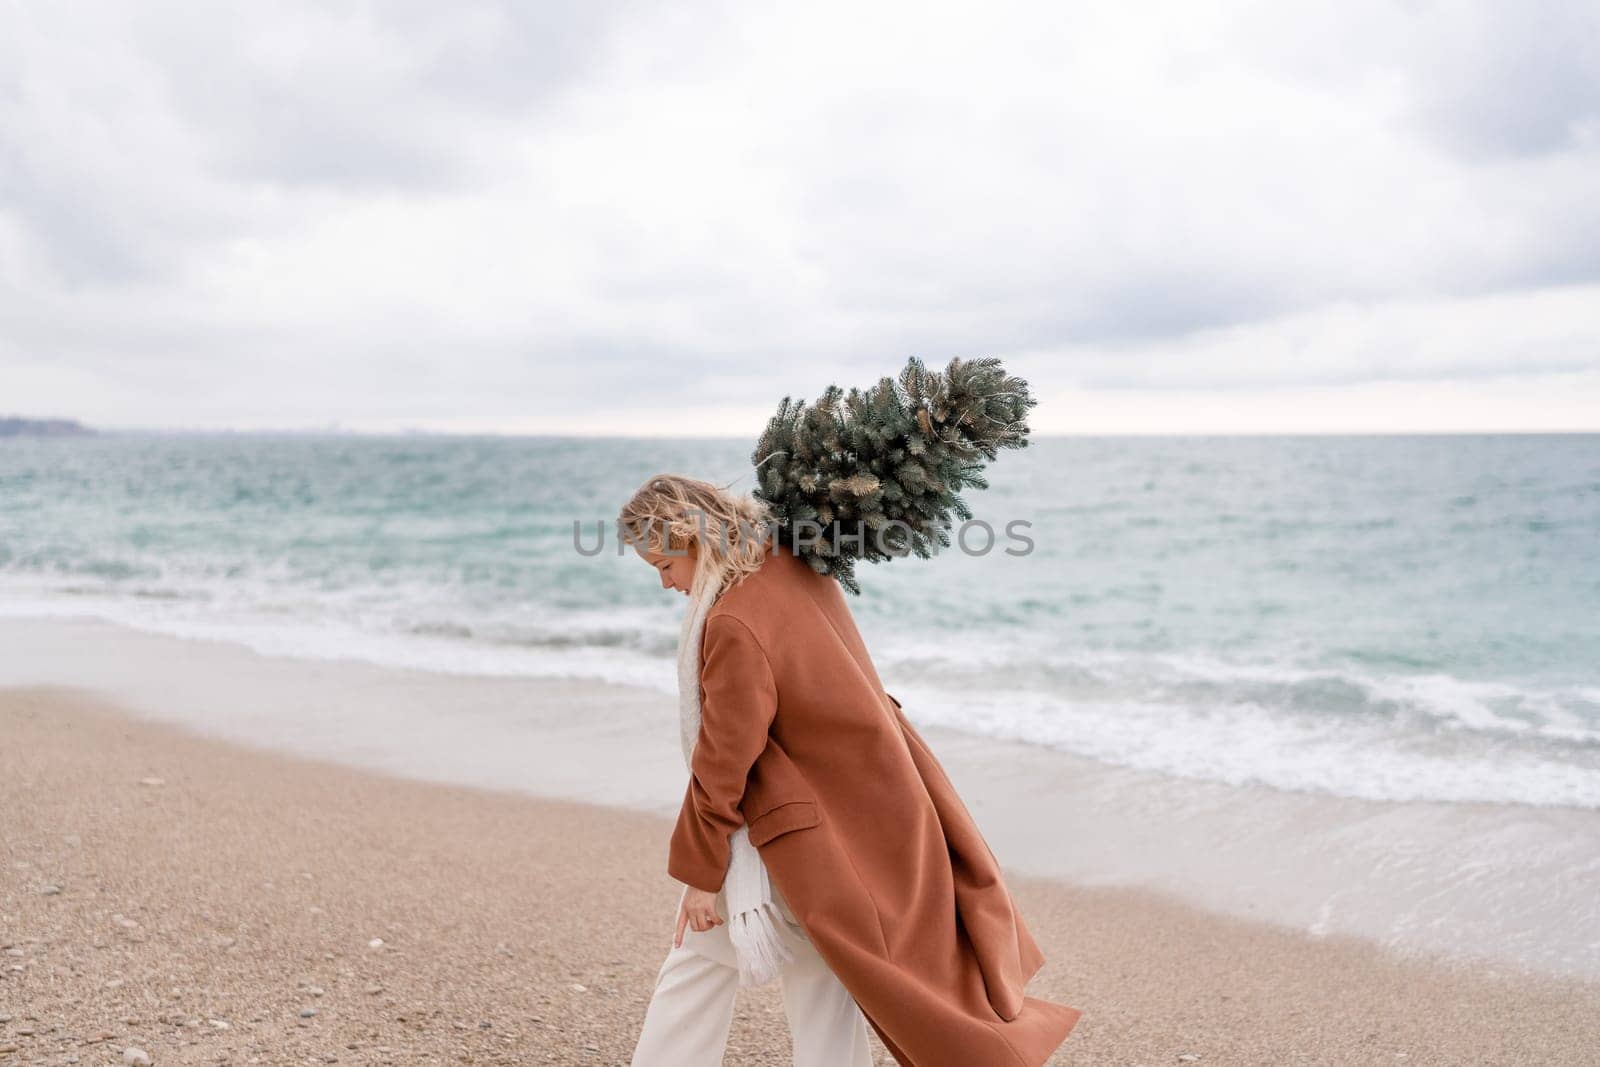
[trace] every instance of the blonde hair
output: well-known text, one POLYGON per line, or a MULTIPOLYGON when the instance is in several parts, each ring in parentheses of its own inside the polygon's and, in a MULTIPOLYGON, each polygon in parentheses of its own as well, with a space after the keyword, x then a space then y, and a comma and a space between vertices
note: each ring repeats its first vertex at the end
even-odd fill
POLYGON ((619 533, 627 542, 661 553, 684 551, 691 542, 697 543, 698 554, 693 582, 695 594, 708 587, 718 596, 756 571, 765 560, 774 518, 770 506, 751 495, 741 496, 703 480, 676 474, 659 474, 647 480, 623 507, 618 515, 619 533))

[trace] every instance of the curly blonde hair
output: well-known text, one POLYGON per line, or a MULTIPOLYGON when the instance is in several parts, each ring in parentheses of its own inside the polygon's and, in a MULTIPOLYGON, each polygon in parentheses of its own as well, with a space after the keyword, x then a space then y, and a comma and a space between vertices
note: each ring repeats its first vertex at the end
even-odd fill
POLYGON ((618 516, 619 535, 627 542, 659 553, 684 551, 692 540, 699 548, 693 585, 696 593, 708 586, 719 595, 756 571, 766 559, 774 517, 770 506, 752 496, 742 496, 703 480, 677 474, 659 474, 647 480, 623 507, 618 516))

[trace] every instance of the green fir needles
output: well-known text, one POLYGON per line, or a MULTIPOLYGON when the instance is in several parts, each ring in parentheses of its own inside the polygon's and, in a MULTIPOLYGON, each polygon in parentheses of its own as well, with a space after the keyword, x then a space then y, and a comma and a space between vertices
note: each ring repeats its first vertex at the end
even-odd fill
POLYGON ((817 572, 831 575, 853 594, 861 593, 854 574, 857 561, 876 562, 910 554, 930 559, 934 544, 950 547, 951 512, 965 522, 974 515, 959 493, 969 487, 988 488, 981 471, 1002 449, 1027 447, 1027 413, 1036 403, 1023 379, 1007 374, 998 358, 952 359, 942 372, 931 371, 913 356, 896 379, 886 377, 866 391, 829 386, 814 404, 785 397, 763 433, 752 456, 759 486, 752 493, 772 507, 779 543, 795 551, 817 572))

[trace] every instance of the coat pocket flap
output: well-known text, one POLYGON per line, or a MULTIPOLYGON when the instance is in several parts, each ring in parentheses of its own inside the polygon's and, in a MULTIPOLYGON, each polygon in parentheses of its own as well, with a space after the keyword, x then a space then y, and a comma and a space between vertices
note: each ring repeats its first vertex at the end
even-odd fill
POLYGON ((748 823, 748 838, 754 846, 759 846, 782 834, 795 830, 816 826, 821 820, 815 803, 810 801, 793 801, 777 805, 748 823))

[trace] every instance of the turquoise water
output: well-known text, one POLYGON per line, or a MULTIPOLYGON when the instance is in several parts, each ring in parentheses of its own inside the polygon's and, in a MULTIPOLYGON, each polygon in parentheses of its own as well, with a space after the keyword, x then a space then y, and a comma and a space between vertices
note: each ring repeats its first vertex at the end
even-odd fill
MULTIPOLYGON (((920 720, 1060 748, 1107 762, 1185 777, 1376 799, 1600 806, 1600 435, 1232 438, 1049 438, 1002 457, 969 504, 1002 535, 994 550, 862 568, 863 597, 851 601, 887 685, 920 720), (1027 521, 1031 553, 1006 555, 1005 525, 1027 521)), ((720 441, 108 435, 93 439, 0 441, 0 614, 94 616, 180 636, 238 642, 269 654, 362 660, 460 673, 591 677, 673 690, 672 652, 683 601, 631 554, 577 552, 574 522, 588 545, 639 483, 657 471, 686 471, 749 490, 748 443, 720 441)))

